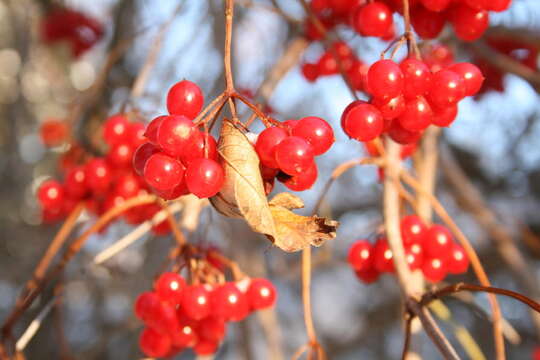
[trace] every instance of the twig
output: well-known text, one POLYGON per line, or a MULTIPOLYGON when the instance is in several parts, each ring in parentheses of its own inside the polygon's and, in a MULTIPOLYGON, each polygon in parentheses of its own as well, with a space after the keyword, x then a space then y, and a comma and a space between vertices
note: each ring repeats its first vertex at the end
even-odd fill
POLYGON ((56 301, 56 297, 53 297, 44 307, 37 316, 30 324, 24 332, 17 341, 15 347, 16 351, 23 351, 27 345, 40 328, 42 323, 44 319, 49 313, 53 307, 56 301))
POLYGON ((409 349, 412 329, 411 328, 413 317, 409 314, 407 313, 405 321, 404 330, 405 334, 403 347, 401 359, 406 360, 409 349))
POLYGON ((234 0, 225 0, 225 33, 224 64, 226 83, 226 91, 230 93, 234 92, 234 84, 232 72, 231 61, 231 49, 233 24, 234 8, 234 0))
MULTIPOLYGON (((403 180, 418 192, 421 192, 428 197, 435 211, 446 224, 454 234, 466 252, 477 278, 483 286, 490 286, 490 282, 480 261, 474 249, 465 235, 449 215, 445 209, 435 196, 426 192, 419 183, 418 181, 405 171, 401 171, 401 176, 403 180)), ((493 315, 493 325, 494 339, 497 356, 497 359, 501 360, 505 358, 504 339, 502 334, 501 311, 497 300, 494 295, 488 296, 493 315)))
MULTIPOLYGON (((421 147, 421 161, 415 163, 419 181, 422 187, 428 194, 434 194, 436 176, 436 172, 438 156, 437 142, 440 132, 440 128, 432 126, 426 130, 425 134, 423 137, 421 147)), ((418 193, 418 215, 427 223, 431 223, 432 211, 431 203, 428 197, 422 193, 418 193)))
POLYGON ((160 52, 165 35, 176 17, 182 8, 183 2, 182 0, 171 16, 161 27, 155 38, 153 39, 151 49, 150 49, 143 66, 139 72, 131 90, 131 97, 133 98, 141 96, 143 92, 151 72, 157 60, 157 56, 160 52))
POLYGON ((175 202, 167 208, 156 213, 151 220, 146 221, 138 226, 132 231, 110 246, 103 250, 94 257, 93 262, 95 264, 100 264, 106 261, 120 252, 152 229, 153 226, 159 224, 167 218, 167 213, 168 211, 171 215, 183 209, 182 203, 175 202))

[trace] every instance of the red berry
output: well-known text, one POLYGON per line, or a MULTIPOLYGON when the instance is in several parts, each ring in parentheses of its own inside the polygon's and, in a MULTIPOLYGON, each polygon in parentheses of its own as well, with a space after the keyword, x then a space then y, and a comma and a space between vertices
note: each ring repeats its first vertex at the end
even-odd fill
POLYGON ((176 305, 180 304, 182 300, 183 291, 186 286, 185 280, 179 274, 171 272, 165 272, 158 278, 154 286, 156 292, 161 299, 176 305))
POLYGON ((181 306, 185 315, 192 319, 196 320, 200 320, 206 317, 210 314, 211 309, 210 298, 210 294, 208 290, 202 285, 193 285, 185 288, 181 306))
POLYGON ((290 119, 283 122, 283 126, 286 130, 289 135, 291 135, 293 129, 297 124, 300 121, 297 119, 290 119))
POLYGON ((481 37, 489 25, 489 15, 487 11, 483 10, 476 10, 471 8, 464 4, 460 4, 451 9, 450 18, 457 37, 465 41, 474 41, 481 37))
POLYGON ((304 191, 309 189, 313 186, 317 179, 318 175, 317 165, 314 161, 311 167, 307 170, 301 174, 292 176, 281 172, 282 176, 278 175, 278 180, 284 184, 288 188, 293 191, 304 191))
POLYGON ((362 281, 367 284, 371 283, 377 280, 380 274, 375 268, 369 268, 365 270, 355 271, 356 276, 362 281))
POLYGON ((354 11, 352 18, 352 25, 357 32, 364 36, 370 36, 381 37, 385 36, 393 24, 392 13, 389 7, 384 3, 376 1, 359 7, 354 11))
POLYGON ((103 193, 107 190, 110 185, 112 181, 112 172, 110 168, 107 164, 105 160, 100 158, 94 158, 86 163, 85 168, 85 175, 86 185, 89 189, 95 193, 103 193))
POLYGON ((400 223, 400 228, 402 239, 404 245, 409 245, 415 243, 421 243, 422 240, 427 228, 419 217, 415 215, 408 215, 403 218, 400 223))
POLYGON ((446 262, 441 258, 437 257, 433 257, 424 261, 422 267, 422 271, 426 279, 432 282, 438 282, 444 279, 447 273, 446 262))
POLYGON ((423 259, 420 254, 415 253, 413 252, 409 249, 405 249, 405 258, 410 269, 412 271, 419 269, 420 269, 423 263, 423 259))
POLYGON ((367 74, 367 78, 369 91, 374 97, 385 98, 394 98, 402 93, 404 84, 403 74, 399 66, 391 60, 380 60, 372 64, 367 74))
POLYGON ((461 76, 450 70, 444 69, 433 74, 431 86, 428 96, 430 102, 437 107, 442 108, 455 104, 465 97, 465 87, 461 76))
POLYGON ((200 334, 201 338, 217 342, 221 341, 224 337, 226 332, 226 326, 225 321, 221 318, 211 316, 203 319, 199 322, 198 333, 200 334))
POLYGON ((251 280, 247 293, 247 297, 249 301, 250 307, 251 309, 258 310, 268 308, 274 305, 276 301, 276 290, 273 284, 269 280, 262 278, 256 278, 251 280))
POLYGON ((318 117, 311 116, 300 119, 292 131, 292 135, 300 137, 306 140, 312 147, 315 155, 321 155, 330 149, 334 141, 334 134, 331 126, 324 120, 318 117))
POLYGON ((164 118, 159 126, 157 134, 157 142, 159 147, 169 155, 177 157, 182 155, 182 153, 192 139, 199 134, 198 131, 190 119, 181 115, 171 115, 164 118))
POLYGON ((319 76, 318 67, 316 64, 307 63, 303 63, 301 67, 302 74, 303 74, 305 79, 309 82, 313 82, 317 80, 318 76, 319 76))
POLYGON ((386 238, 379 238, 376 242, 373 248, 373 260, 374 268, 381 273, 386 272, 394 272, 393 254, 391 249, 390 249, 386 238))
POLYGON ((400 125, 405 129, 409 131, 415 132, 422 131, 430 125, 432 121, 433 114, 430 106, 426 99, 422 96, 419 96, 414 99, 410 100, 406 103, 405 109, 402 114, 398 118, 400 125))
POLYGON ((450 257, 448 259, 448 272, 452 274, 459 274, 464 273, 467 271, 469 264, 469 260, 467 255, 462 247, 458 244, 454 243, 452 246, 450 257))
POLYGON ((453 0, 420 0, 423 5, 428 9, 434 12, 439 12, 446 9, 451 2, 453 0))
POLYGON ((392 140, 400 144, 404 145, 416 143, 419 139, 422 133, 420 132, 413 132, 405 129, 401 126, 399 121, 393 121, 388 131, 388 134, 392 140))
POLYGON ((129 141, 131 146, 135 149, 139 146, 146 142, 147 140, 145 136, 146 129, 145 125, 141 122, 134 122, 129 124, 128 129, 128 135, 127 137, 129 141))
POLYGON ((84 166, 77 166, 70 169, 65 176, 64 185, 65 192, 72 198, 80 199, 84 197, 88 193, 88 189, 85 178, 86 178, 84 166))
POLYGON ((180 330, 175 308, 173 305, 166 302, 161 301, 153 310, 145 321, 146 325, 152 328, 158 332, 164 334, 170 334, 176 332, 180 330))
POLYGON ((491 11, 500 12, 501 12, 509 8, 512 1, 513 0, 491 0, 488 4, 487 10, 491 11))
POLYGON ((126 117, 122 114, 118 114, 110 117, 106 120, 103 126, 103 136, 106 143, 110 146, 112 146, 120 142, 125 142, 128 138, 128 131, 129 123, 126 117))
POLYGON ((163 357, 167 355, 171 349, 171 341, 168 335, 164 335, 157 332, 150 328, 145 328, 141 334, 139 340, 139 345, 142 352, 147 356, 156 358, 159 357, 163 357))
POLYGON ((348 106, 352 106, 347 108, 346 108, 342 115, 341 122, 343 129, 348 136, 359 141, 370 141, 378 137, 383 132, 384 122, 381 112, 373 105, 361 101, 357 101, 348 106))
POLYGON ((425 234, 422 246, 428 258, 439 257, 437 258, 446 257, 449 255, 452 248, 453 244, 452 236, 448 229, 444 226, 435 224, 429 227, 425 234))
POLYGON ((159 190, 163 191, 172 189, 178 185, 179 185, 183 178, 184 174, 184 167, 181 162, 169 156, 162 153, 155 153, 148 158, 144 168, 144 178, 149 185, 159 190))
POLYGON ((63 121, 53 119, 49 119, 42 123, 40 129, 40 136, 42 141, 45 146, 51 147, 56 146, 61 144, 65 141, 69 131, 68 125, 63 121))
POLYGON ((403 94, 407 99, 411 99, 417 96, 426 94, 430 88, 431 77, 431 73, 427 65, 423 62, 419 60, 411 58, 407 58, 400 64, 400 68, 404 76, 404 81, 403 94))
MULTIPOLYGON (((377 107, 380 111, 382 115, 385 120, 391 120, 399 116, 404 112, 405 108, 405 100, 402 94, 390 99, 374 98, 372 99, 371 104, 377 107)), ((389 122, 385 121, 385 124, 389 122)))
POLYGON ((348 261, 351 267, 356 271, 364 271, 373 267, 373 248, 370 242, 366 240, 357 240, 352 246, 349 250, 348 255, 348 261))
POLYGON ((227 320, 238 321, 246 317, 249 312, 249 306, 247 302, 246 295, 241 292, 235 284, 231 282, 227 282, 214 290, 211 298, 213 315, 227 320))
POLYGON ((158 144, 158 130, 163 120, 169 116, 159 116, 155 118, 147 125, 144 135, 148 141, 156 145, 158 144))
POLYGON ((158 309, 161 303, 161 300, 155 292, 142 292, 137 298, 134 307, 134 311, 136 316, 141 320, 146 323, 152 318, 158 309))
POLYGON ((141 189, 141 182, 139 177, 131 173, 127 173, 122 175, 117 178, 114 188, 114 193, 124 198, 124 199, 128 199, 134 197, 138 195, 141 189))
POLYGON ((358 60, 354 61, 351 67, 348 72, 347 70, 347 75, 351 84, 354 89, 367 92, 367 73, 369 69, 368 65, 358 60))
POLYGON ((473 96, 479 91, 482 86, 484 79, 483 75, 479 68, 475 65, 470 63, 458 63, 447 68, 452 71, 461 76, 464 85, 465 91, 465 96, 473 96))
POLYGON ((54 180, 48 180, 41 184, 37 193, 37 197, 42 207, 46 209, 60 208, 64 200, 64 190, 61 184, 54 180))
POLYGON ((218 343, 215 341, 204 339, 199 339, 199 340, 195 346, 193 347, 193 351, 199 356, 211 355, 215 353, 216 352, 218 347, 218 343))
POLYGON ((275 158, 275 150, 277 145, 283 140, 288 137, 287 131, 280 127, 269 127, 262 131, 258 136, 257 141, 255 145, 255 150, 256 150, 261 162, 261 164, 267 167, 276 169, 280 167, 279 166, 275 158))
POLYGON ((206 158, 214 160, 217 160, 217 144, 215 138, 211 134, 200 131, 190 139, 190 140, 185 146, 179 159, 186 165, 187 165, 193 160, 200 158, 206 158))
POLYGON ((204 101, 204 97, 199 87, 194 83, 187 80, 183 80, 172 86, 167 95, 167 108, 170 114, 175 115, 183 115, 190 119, 194 119, 198 115, 202 108, 204 101))
POLYGON ((446 15, 442 12, 437 12, 431 11, 427 9, 423 6, 419 5, 411 9, 411 22, 414 29, 418 36, 424 39, 434 39, 439 36, 446 22, 446 15))
POLYGON ((450 125, 455 119, 457 115, 458 111, 458 104, 453 104, 455 105, 450 105, 441 109, 437 108, 433 108, 432 124, 438 126, 442 127, 446 127, 450 125))
POLYGON ((325 52, 322 56, 317 63, 317 73, 320 75, 331 75, 339 73, 339 68, 337 60, 332 53, 328 52, 325 52))
POLYGON ((148 159, 154 154, 160 152, 158 148, 151 143, 147 142, 139 146, 135 151, 133 157, 133 167, 135 171, 138 175, 143 176, 144 172, 144 167, 148 159))
POLYGON ((133 157, 134 150, 130 143, 126 142, 121 142, 123 143, 118 143, 113 146, 109 151, 107 155, 107 159, 113 167, 127 167, 131 165, 133 157))
POLYGON ((179 323, 179 330, 173 333, 171 336, 173 344, 174 345, 181 348, 185 348, 194 346, 198 340, 198 336, 197 332, 199 323, 196 321, 186 316, 182 307, 177 308, 177 312, 179 323))
POLYGON ((195 159, 190 162, 187 168, 185 176, 186 185, 190 192, 200 198, 207 198, 216 195, 220 190, 224 182, 224 172, 222 166, 217 162, 210 159, 201 158, 199 159, 195 159))
POLYGON ((163 191, 152 188, 152 191, 156 194, 162 198, 166 200, 173 200, 178 198, 181 196, 186 195, 190 193, 185 181, 182 180, 179 185, 178 185, 172 189, 163 191))
POLYGON ((314 159, 314 153, 313 148, 305 139, 295 136, 289 136, 281 141, 275 148, 275 158, 277 163, 282 171, 290 175, 298 175, 307 170, 313 165, 314 159))

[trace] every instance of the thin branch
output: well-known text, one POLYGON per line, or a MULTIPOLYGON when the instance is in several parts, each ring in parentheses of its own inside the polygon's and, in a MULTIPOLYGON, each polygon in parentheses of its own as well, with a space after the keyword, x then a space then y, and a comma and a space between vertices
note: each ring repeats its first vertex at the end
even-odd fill
POLYGON ((226 91, 230 93, 234 91, 234 84, 231 63, 231 55, 232 33, 233 27, 234 5, 234 0, 225 0, 225 37, 224 60, 224 64, 226 83, 226 91))

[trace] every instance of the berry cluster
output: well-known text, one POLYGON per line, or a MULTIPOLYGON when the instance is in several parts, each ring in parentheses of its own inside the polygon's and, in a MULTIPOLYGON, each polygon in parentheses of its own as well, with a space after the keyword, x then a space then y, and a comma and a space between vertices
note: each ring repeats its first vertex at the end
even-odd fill
POLYGON ((242 280, 238 282, 227 282, 219 284, 197 284, 187 285, 185 279, 177 273, 167 272, 161 275, 154 284, 154 290, 142 293, 138 297, 134 307, 135 315, 145 323, 146 327, 140 335, 139 344, 143 353, 150 357, 167 357, 172 356, 188 348, 192 348, 197 355, 210 355, 215 353, 226 332, 226 322, 231 321, 240 321, 246 318, 251 312, 273 306, 276 300, 276 290, 272 283, 266 279, 260 278, 242 280))
MULTIPOLYGON (((103 125, 103 137, 108 146, 108 153, 103 157, 91 158, 80 156, 74 161, 64 161, 62 168, 64 175, 64 183, 54 180, 48 180, 42 183, 37 192, 37 197, 41 205, 44 222, 54 222, 62 219, 67 216, 78 202, 85 201, 86 208, 94 214, 99 215, 130 198, 147 193, 148 189, 141 177, 134 173, 130 166, 134 150, 144 142, 144 124, 140 122, 129 122, 125 115, 117 114, 108 118, 103 125)), ((162 208, 155 204, 149 204, 133 208, 124 214, 125 220, 131 224, 137 224, 149 219, 162 208)), ((168 222, 164 221, 153 228, 155 234, 166 234, 169 230, 168 222)))
MULTIPOLYGON (((465 41, 473 41, 482 36, 489 24, 489 11, 502 12, 510 6, 511 0, 465 0, 461 1, 445 0, 409 0, 411 22, 415 31, 421 38, 428 39, 436 38, 441 32, 447 22, 451 23, 457 37, 465 41)), ((377 1, 355 0, 313 0, 310 5, 312 11, 327 31, 340 24, 348 25, 362 36, 380 37, 384 40, 392 40, 395 36, 395 28, 393 20, 393 12, 403 14, 403 0, 381 0, 377 1)), ((320 40, 324 37, 319 28, 312 20, 308 19, 305 25, 305 31, 306 37, 312 40, 320 40)))
POLYGON ((306 63, 302 64, 302 73, 306 80, 310 82, 314 82, 320 77, 334 75, 343 72, 353 89, 360 91, 366 91, 366 86, 367 72, 370 67, 357 57, 349 46, 344 41, 339 41, 332 44, 331 48, 322 55, 316 63, 306 63))
POLYGON ((169 115, 159 116, 149 123, 144 134, 148 141, 141 145, 136 151, 133 158, 133 165, 136 172, 143 177, 152 190, 161 197, 168 200, 174 199, 186 194, 191 193, 201 198, 208 198, 218 193, 224 183, 224 171, 218 161, 216 140, 208 132, 200 131, 193 121, 200 112, 204 101, 203 95, 199 87, 193 82, 184 80, 175 84, 169 91, 167 97, 167 107, 169 115))
POLYGON ((78 57, 91 48, 100 40, 104 33, 103 25, 93 18, 72 9, 65 8, 61 8, 52 11, 45 16, 41 24, 41 37, 45 43, 50 44, 61 42, 68 42, 71 48, 72 53, 74 57, 78 57))
POLYGON ((442 68, 433 74, 425 62, 409 57, 398 64, 391 60, 380 60, 371 65, 367 74, 367 92, 373 96, 369 102, 358 100, 348 105, 341 116, 341 125, 347 135, 359 141, 370 141, 385 133, 395 141, 401 144, 408 144, 415 143, 420 137, 424 129, 431 125, 445 127, 450 125, 455 119, 458 110, 457 103, 467 96, 475 95, 483 84, 483 75, 477 67, 470 63, 458 63, 442 68))
MULTIPOLYGON (((428 281, 438 282, 444 279, 447 274, 460 274, 467 271, 469 261, 462 247, 453 241, 451 233, 444 226, 436 224, 427 227, 417 215, 408 215, 401 220, 400 229, 407 262, 411 271, 420 269, 428 281)), ((368 240, 357 240, 349 250, 348 261, 359 279, 365 283, 371 283, 377 280, 381 273, 394 273, 393 255, 385 237, 379 237, 373 246, 368 240)))
POLYGON ((286 120, 282 126, 275 126, 265 129, 258 135, 255 147, 261 163, 261 173, 265 181, 273 184, 274 178, 276 178, 292 191, 302 191, 311 188, 317 179, 318 173, 315 161, 315 156, 325 153, 332 145, 334 141, 334 135, 331 126, 324 120, 318 117, 311 116, 296 120, 286 120))

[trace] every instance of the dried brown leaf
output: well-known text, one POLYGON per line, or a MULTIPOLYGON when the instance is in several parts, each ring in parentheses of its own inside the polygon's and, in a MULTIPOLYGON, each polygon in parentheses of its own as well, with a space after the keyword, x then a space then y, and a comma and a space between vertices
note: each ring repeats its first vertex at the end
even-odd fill
POLYGON ((230 122, 225 119, 222 129, 218 149, 225 172, 225 182, 220 193, 210 199, 211 204, 222 214, 229 217, 244 218, 254 231, 264 234, 277 246, 283 250, 289 252, 298 251, 310 245, 319 246, 326 240, 334 238, 338 222, 328 219, 315 216, 309 217, 298 215, 289 210, 305 207, 303 201, 295 195, 288 193, 277 194, 269 203, 266 197, 262 179, 259 168, 259 159, 253 147, 244 134, 230 122))

